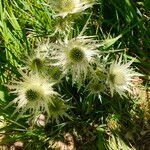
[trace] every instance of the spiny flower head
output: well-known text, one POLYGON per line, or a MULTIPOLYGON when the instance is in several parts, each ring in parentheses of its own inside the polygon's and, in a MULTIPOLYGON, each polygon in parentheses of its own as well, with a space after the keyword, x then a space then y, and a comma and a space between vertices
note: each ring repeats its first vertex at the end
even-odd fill
POLYGON ((64 18, 65 17, 69 14, 72 14, 81 12, 90 7, 93 5, 93 4, 94 3, 89 0, 61 0, 53 1, 55 0, 50 0, 50 6, 52 9, 53 10, 56 12, 56 16, 60 16, 64 18))
POLYGON ((130 68, 131 63, 132 65, 132 61, 131 61, 127 63, 122 63, 122 58, 121 56, 118 62, 116 61, 111 64, 109 70, 108 76, 107 83, 109 83, 111 93, 112 97, 115 91, 116 92, 121 96, 126 96, 125 92, 128 91, 126 92, 131 92, 130 88, 133 86, 134 86, 132 81, 134 81, 134 76, 139 76, 139 74, 135 72, 132 68, 130 68))
POLYGON ((29 74, 29 76, 25 75, 27 74, 22 73, 23 77, 23 80, 21 81, 16 82, 12 85, 10 85, 11 90, 12 88, 12 93, 13 93, 18 96, 9 104, 15 103, 17 104, 16 111, 13 113, 15 113, 20 110, 21 110, 20 116, 25 112, 26 112, 28 109, 35 118, 37 116, 39 112, 47 112, 47 114, 49 114, 49 110, 48 105, 52 103, 53 103, 52 98, 55 94, 55 96, 59 94, 58 93, 54 91, 52 85, 53 87, 54 83, 52 83, 45 78, 41 78, 39 75, 35 74, 29 74))
POLYGON ((57 59, 58 61, 53 65, 57 65, 61 67, 63 72, 66 73, 70 72, 72 74, 72 78, 73 82, 76 81, 80 84, 82 79, 84 81, 90 68, 90 63, 94 62, 94 57, 98 55, 99 53, 99 51, 97 49, 98 45, 96 41, 97 40, 93 40, 92 37, 86 36, 79 36, 81 37, 74 38, 70 40, 66 39, 65 42, 61 42, 55 46, 57 49, 53 51, 53 55, 52 59, 57 59))
POLYGON ((26 67, 23 68, 28 69, 32 71, 33 72, 38 72, 36 71, 40 72, 44 72, 46 68, 48 65, 48 59, 47 55, 48 57, 49 48, 48 44, 43 44, 39 45, 32 53, 31 56, 27 56, 27 59, 25 63, 26 63, 26 67))

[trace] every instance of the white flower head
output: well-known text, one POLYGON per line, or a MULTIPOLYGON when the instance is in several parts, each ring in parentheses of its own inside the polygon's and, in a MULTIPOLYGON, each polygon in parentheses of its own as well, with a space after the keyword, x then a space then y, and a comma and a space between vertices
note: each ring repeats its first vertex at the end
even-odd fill
POLYGON ((35 74, 31 74, 28 76, 26 76, 25 74, 21 74, 23 75, 23 81, 20 81, 16 82, 12 85, 10 85, 10 87, 12 90, 11 94, 12 93, 13 93, 17 96, 9 105, 14 103, 18 104, 14 113, 19 112, 21 109, 20 116, 28 110, 35 117, 41 112, 46 112, 49 116, 49 110, 48 105, 52 103, 53 103, 52 98, 54 96, 58 95, 58 93, 54 91, 52 85, 53 87, 54 83, 52 83, 45 78, 41 78, 39 75, 35 74))
POLYGON ((55 46, 58 49, 53 51, 54 53, 54 57, 51 58, 59 60, 53 65, 57 65, 61 67, 63 72, 65 74, 69 72, 72 74, 72 78, 73 82, 76 81, 79 83, 81 80, 82 79, 84 81, 90 68, 90 62, 91 64, 94 60, 94 57, 99 54, 99 51, 97 49, 97 45, 96 40, 93 40, 92 37, 85 36, 81 36, 81 37, 74 38, 70 40, 66 39, 65 42, 61 42, 55 46))
POLYGON ((131 65, 133 61, 131 61, 127 63, 122 63, 122 57, 120 57, 119 61, 116 61, 111 64, 109 70, 107 82, 108 83, 110 87, 111 94, 113 97, 114 92, 116 92, 121 96, 126 96, 125 92, 128 91, 126 92, 131 92, 131 90, 130 90, 132 86, 134 86, 132 81, 133 81, 135 76, 139 76, 140 74, 135 72, 130 66, 131 65))
POLYGON ((22 68, 28 69, 34 72, 44 72, 49 63, 48 62, 48 53, 50 48, 47 42, 46 44, 42 44, 40 45, 35 49, 34 50, 30 56, 27 56, 27 60, 25 60, 26 66, 22 68))
POLYGON ((55 0, 50 0, 50 6, 52 9, 52 10, 56 12, 56 16, 60 16, 64 18, 65 17, 69 14, 72 14, 81 12, 90 7, 93 5, 93 1, 92 3, 91 0, 57 0, 53 1, 55 0))

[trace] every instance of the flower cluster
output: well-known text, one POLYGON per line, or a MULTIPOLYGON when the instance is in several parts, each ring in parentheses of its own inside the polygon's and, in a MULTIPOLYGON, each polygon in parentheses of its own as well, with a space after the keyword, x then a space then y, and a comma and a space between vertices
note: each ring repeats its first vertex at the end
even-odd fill
MULTIPOLYGON (((20 116, 24 113, 28 111, 35 118, 40 114, 46 114, 50 118, 58 123, 59 118, 68 117, 67 110, 71 107, 67 104, 67 100, 63 99, 58 89, 60 88, 59 84, 61 81, 65 82, 69 79, 71 79, 71 86, 76 86, 79 90, 83 87, 85 91, 89 91, 89 95, 101 96, 101 93, 110 93, 112 97, 115 92, 122 96, 126 96, 132 86, 134 86, 133 81, 135 76, 140 75, 134 71, 131 67, 132 61, 124 63, 122 56, 120 56, 119 60, 113 61, 109 60, 109 55, 106 56, 101 50, 101 46, 108 44, 108 41, 98 41, 94 35, 90 36, 83 35, 82 31, 77 37, 71 37, 66 34, 65 36, 60 38, 56 38, 56 40, 46 39, 47 43, 39 42, 38 45, 31 49, 31 51, 28 55, 26 60, 21 68, 21 72, 22 78, 18 81, 9 86, 13 93, 17 96, 10 104, 14 103, 17 105, 15 113, 20 111, 20 116)), ((71 15, 82 12, 93 5, 95 1, 87 0, 49 0, 48 4, 54 13, 56 18, 60 17, 66 21, 66 16, 71 15)))

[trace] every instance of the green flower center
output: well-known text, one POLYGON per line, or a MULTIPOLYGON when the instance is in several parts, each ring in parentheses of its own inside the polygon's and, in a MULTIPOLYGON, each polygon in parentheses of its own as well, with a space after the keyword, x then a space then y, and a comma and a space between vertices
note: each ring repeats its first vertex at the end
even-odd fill
POLYGON ((74 49, 70 50, 69 54, 69 58, 70 58, 72 62, 76 62, 77 63, 83 61, 84 57, 84 52, 79 48, 72 48, 74 49))
POLYGON ((40 59, 40 58, 36 58, 32 60, 32 65, 35 69, 36 66, 37 69, 41 69, 43 66, 43 60, 40 59))
POLYGON ((27 100, 31 101, 35 101, 39 99, 40 97, 40 93, 37 91, 32 89, 28 89, 25 94, 27 100))
POLYGON ((121 86, 125 84, 126 84, 125 75, 119 72, 118 72, 114 74, 112 74, 110 75, 110 79, 113 83, 114 84, 119 85, 117 86, 121 86))

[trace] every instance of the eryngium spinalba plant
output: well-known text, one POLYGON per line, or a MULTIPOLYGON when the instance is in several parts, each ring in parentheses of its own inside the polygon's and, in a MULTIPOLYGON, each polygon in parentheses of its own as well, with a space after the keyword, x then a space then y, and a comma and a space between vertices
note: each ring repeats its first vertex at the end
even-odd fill
MULTIPOLYGON (((117 36, 114 38, 101 38, 99 30, 95 30, 94 22, 92 19, 92 7, 99 6, 96 0, 39 0, 32 3, 28 1, 16 2, 12 1, 12 8, 7 13, 2 9, 3 14, 7 19, 2 27, 7 29, 8 39, 3 34, 4 45, 7 56, 7 60, 11 64, 5 74, 12 76, 8 81, 3 81, 1 84, 7 87, 9 95, 9 99, 5 104, 5 109, 6 113, 10 107, 11 113, 5 115, 8 122, 13 118, 8 127, 12 122, 23 128, 12 133, 12 141, 19 140, 23 141, 26 149, 34 149, 40 150, 46 148, 60 149, 64 146, 69 149, 71 145, 73 150, 78 149, 88 149, 95 150, 112 149, 113 145, 119 149, 126 147, 130 150, 130 140, 126 134, 126 143, 121 139, 120 132, 127 132, 126 125, 126 121, 133 116, 136 118, 136 114, 134 110, 135 106, 130 97, 135 86, 135 79, 141 76, 132 65, 133 59, 128 60, 124 50, 115 50, 116 45, 120 45, 119 41, 122 35, 117 36), (23 23, 17 12, 29 14, 31 18, 25 18, 26 19, 23 23), (26 29, 18 29, 20 21, 26 29), (12 33, 9 29, 11 24, 13 28, 12 33), (66 135, 70 135, 69 139, 66 135)), ((6 3, 6 8, 8 8, 8 3, 6 3)), ((12 127, 12 131, 16 129, 12 127)))

